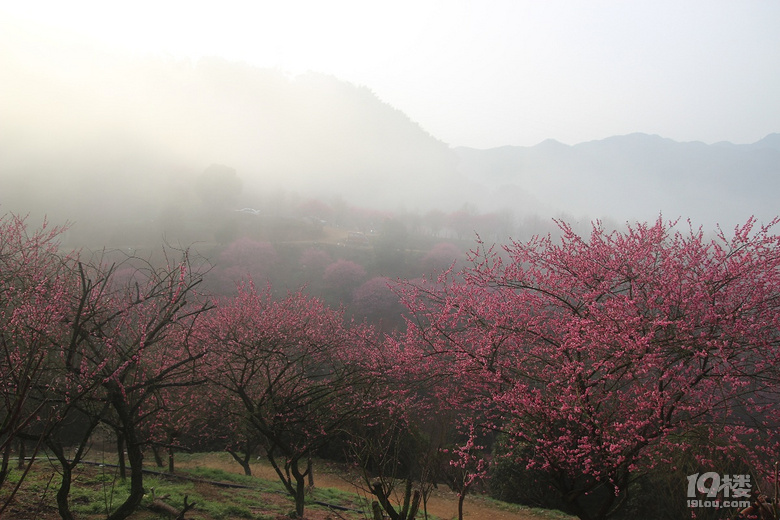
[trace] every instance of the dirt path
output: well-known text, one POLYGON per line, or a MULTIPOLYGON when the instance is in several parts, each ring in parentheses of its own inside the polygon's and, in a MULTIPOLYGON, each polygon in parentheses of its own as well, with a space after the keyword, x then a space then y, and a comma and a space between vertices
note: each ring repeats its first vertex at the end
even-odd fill
MULTIPOLYGON (((464 504, 464 518, 470 520, 537 520, 566 519, 571 518, 554 512, 546 513, 536 513, 530 510, 505 510, 479 496, 468 496, 464 504)), ((457 495, 445 488, 439 487, 432 494, 427 503, 427 512, 443 520, 457 519, 457 495)), ((322 488, 333 488, 348 492, 363 494, 352 484, 345 479, 332 467, 315 465, 314 471, 315 477, 315 486, 322 488)), ((200 466, 214 468, 229 472, 242 473, 240 466, 230 458, 229 454, 216 453, 197 457, 197 461, 191 462, 183 461, 177 464, 182 467, 193 467, 200 466)), ((277 476, 268 463, 257 462, 251 465, 253 475, 270 480, 277 480, 277 476)))

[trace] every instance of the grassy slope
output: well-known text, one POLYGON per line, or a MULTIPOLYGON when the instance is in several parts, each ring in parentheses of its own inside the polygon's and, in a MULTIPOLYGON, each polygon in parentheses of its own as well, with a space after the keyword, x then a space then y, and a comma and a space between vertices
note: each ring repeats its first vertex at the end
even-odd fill
MULTIPOLYGON (((147 509, 152 500, 152 489, 156 497, 166 497, 165 502, 178 508, 183 506, 185 496, 198 505, 186 515, 191 520, 230 520, 234 519, 279 520, 288 516, 294 509, 292 500, 286 496, 273 471, 267 464, 254 463, 252 477, 243 476, 239 467, 226 452, 190 455, 177 455, 177 474, 191 477, 196 480, 171 479, 161 475, 146 475, 145 488, 149 491, 141 509, 132 518, 140 520, 162 519, 167 516, 147 509), (231 483, 240 486, 230 488, 212 484, 205 481, 231 483)), ((347 477, 348 473, 332 465, 321 463, 315 466, 315 488, 310 491, 306 514, 308 520, 353 520, 370 518, 361 511, 368 510, 365 494, 347 477), (321 504, 325 503, 353 510, 332 510, 321 504)), ((127 493, 127 485, 118 481, 116 469, 110 466, 85 465, 79 470, 71 499, 72 509, 80 519, 95 520, 106 517, 106 511, 122 502, 127 493)), ((56 466, 42 460, 34 464, 34 469, 25 481, 14 502, 2 516, 10 520, 48 520, 58 518, 54 497, 58 481, 56 466)), ((502 503, 479 496, 468 496, 465 505, 466 518, 470 520, 542 520, 571 518, 556 512, 531 509, 502 503)), ((427 509, 430 520, 449 520, 457 516, 457 496, 442 488, 435 490, 428 502, 427 509)), ((4 503, 11 486, 7 485, 0 491, 0 504, 4 503)), ((15 470, 9 478, 12 482, 19 477, 15 470)))

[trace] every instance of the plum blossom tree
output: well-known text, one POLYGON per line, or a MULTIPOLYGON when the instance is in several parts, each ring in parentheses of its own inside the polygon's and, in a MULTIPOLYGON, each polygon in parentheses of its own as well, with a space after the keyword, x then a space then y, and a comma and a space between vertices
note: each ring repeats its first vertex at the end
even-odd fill
POLYGON ((306 274, 310 276, 316 275, 321 276, 323 273, 326 267, 332 263, 332 259, 328 253, 322 249, 315 247, 309 247, 301 253, 299 260, 299 265, 306 274))
POLYGON ((94 427, 100 422, 106 423, 123 438, 130 465, 130 495, 110 516, 110 520, 120 520, 130 515, 139 505, 144 493, 142 468, 143 448, 151 440, 143 434, 152 430, 143 427, 165 408, 159 397, 168 388, 188 386, 201 382, 197 367, 207 352, 194 334, 196 320, 211 307, 208 303, 198 299, 195 289, 202 279, 191 265, 188 253, 184 251, 180 259, 159 267, 143 262, 142 275, 136 278, 145 282, 116 287, 110 280, 116 267, 103 265, 99 260, 90 264, 77 263, 76 268, 79 289, 75 294, 67 318, 69 333, 58 347, 59 354, 54 369, 62 374, 63 385, 55 390, 69 406, 67 413, 77 413, 87 418, 88 426, 84 428, 73 460, 65 458, 60 439, 51 435, 46 441, 59 460, 63 470, 63 482, 57 498, 61 516, 68 517, 67 497, 70 485, 66 478, 78 462, 94 427), (70 398, 74 387, 81 393, 76 399, 70 398))
MULTIPOLYGON (((57 417, 45 414, 49 406, 48 401, 37 398, 37 390, 47 384, 47 361, 54 343, 51 338, 60 336, 65 330, 63 323, 64 309, 70 287, 69 270, 58 252, 58 240, 65 228, 51 227, 46 223, 39 229, 30 231, 24 218, 14 215, 0 216, 0 451, 2 458, 0 465, 0 488, 5 484, 11 449, 16 441, 20 447, 19 465, 23 464, 23 438, 36 438, 33 432, 38 433, 31 461, 41 445, 41 440, 55 425, 57 417)), ((7 502, 0 509, 1 514, 7 502)))
POLYGON ((424 255, 420 261, 420 266, 422 270, 422 274, 429 274, 442 272, 450 268, 458 260, 463 256, 459 249, 452 242, 440 242, 424 255))
POLYGON ((370 328, 359 326, 345 327, 342 313, 327 308, 323 303, 300 292, 275 300, 270 287, 259 294, 252 285, 243 285, 235 298, 221 301, 205 328, 208 343, 216 361, 209 376, 214 386, 233 400, 224 409, 242 414, 234 422, 247 425, 262 443, 265 455, 295 503, 297 517, 303 517, 306 479, 311 470, 306 460, 360 413, 362 403, 358 389, 372 384, 366 372, 360 369, 362 343, 369 341, 372 334, 370 328))
POLYGON ((216 265, 216 276, 221 284, 215 293, 227 293, 236 286, 237 282, 248 279, 263 280, 268 278, 279 261, 277 251, 270 242, 253 240, 247 237, 243 237, 231 242, 219 256, 216 265))
POLYGON ((448 462, 448 468, 443 472, 445 480, 452 490, 458 494, 458 520, 463 520, 464 504, 466 496, 474 485, 487 476, 488 462, 482 451, 486 447, 476 443, 476 433, 473 423, 469 429, 466 440, 463 444, 451 450, 447 449, 441 450, 450 455, 448 462))
POLYGON ((366 271, 361 265, 349 260, 340 259, 328 265, 323 274, 323 281, 337 297, 343 301, 347 300, 351 295, 352 291, 359 286, 366 276, 366 271))
POLYGON ((144 403, 141 415, 144 419, 139 429, 145 441, 152 449, 157 467, 165 467, 162 455, 164 449, 167 453, 167 468, 169 473, 175 473, 175 452, 180 451, 192 452, 193 448, 210 441, 216 437, 225 433, 225 427, 229 427, 222 419, 222 409, 211 399, 212 393, 204 376, 200 374, 200 363, 192 363, 193 373, 187 377, 178 378, 177 384, 165 385, 154 390, 153 394, 144 403), (219 416, 220 420, 215 420, 215 416, 219 416))
POLYGON ((378 325, 390 328, 403 325, 402 316, 405 309, 401 304, 397 295, 392 289, 394 282, 386 277, 374 277, 365 282, 354 290, 352 299, 355 307, 359 313, 378 325))
MULTIPOLYGON (((632 481, 650 467, 673 464, 673 455, 704 439, 717 451, 760 465, 777 445, 776 415, 770 412, 777 401, 780 335, 780 237, 771 233, 778 221, 759 227, 752 219, 728 236, 722 232, 709 240, 701 230, 677 231, 675 225, 660 220, 632 225, 624 231, 607 232, 596 222, 589 237, 578 236, 566 223, 559 223, 562 238, 536 237, 525 243, 515 242, 500 251, 480 244, 471 255, 472 266, 440 287, 406 287, 405 300, 413 314, 405 341, 406 352, 426 361, 422 371, 439 374, 439 394, 455 408, 468 409, 484 428, 501 431, 526 457, 518 463, 548 471, 567 509, 584 519, 605 519, 618 510, 632 481)), ((700 453, 699 462, 706 463, 708 453, 700 453)))
POLYGON ((144 437, 142 424, 159 411, 149 403, 151 398, 166 387, 193 384, 193 366, 206 354, 192 339, 193 324, 199 315, 208 309, 208 304, 199 304, 194 296, 194 289, 201 277, 192 273, 186 252, 179 262, 160 268, 149 265, 141 277, 145 282, 123 286, 112 283, 114 265, 104 265, 99 261, 86 263, 75 257, 68 263, 70 288, 63 305, 60 334, 51 337, 46 359, 47 381, 36 389, 36 399, 48 405, 47 414, 57 419, 56 426, 67 425, 68 439, 74 453, 67 457, 61 428, 38 434, 61 464, 62 481, 56 498, 60 516, 65 519, 72 518, 69 502, 73 471, 82 458, 94 431, 100 423, 106 424, 122 438, 130 465, 130 494, 108 517, 112 520, 125 519, 138 507, 143 496, 142 450, 148 439, 144 437))
POLYGON ((436 383, 441 376, 441 371, 430 372, 430 360, 419 357, 420 351, 407 345, 394 334, 383 335, 379 343, 370 343, 360 351, 360 366, 372 384, 355 390, 360 397, 363 408, 357 421, 352 421, 345 429, 347 458, 362 470, 362 476, 352 483, 372 501, 373 518, 390 518, 396 520, 413 520, 421 509, 426 516, 427 498, 435 485, 441 459, 439 450, 446 441, 452 416, 448 401, 436 396, 436 383))
POLYGON ((421 506, 425 507, 427 496, 432 488, 433 476, 437 447, 420 427, 424 423, 423 416, 432 416, 432 410, 425 407, 424 401, 418 398, 419 383, 415 376, 404 378, 404 370, 396 364, 404 359, 390 345, 383 345, 378 356, 366 356, 370 361, 363 366, 375 385, 361 392, 364 410, 357 421, 353 421, 345 427, 347 458, 360 469, 361 474, 353 484, 372 500, 372 511, 374 519, 411 520, 415 518, 421 506))
POLYGON ((414 520, 423 501, 424 480, 421 476, 421 459, 425 448, 406 415, 406 410, 400 411, 391 407, 382 406, 377 408, 370 415, 371 419, 363 424, 355 424, 348 428, 350 453, 349 457, 362 471, 362 481, 355 483, 356 489, 362 489, 366 496, 372 496, 372 510, 374 519, 389 518, 393 520, 414 520))
POLYGON ((335 288, 344 288, 351 289, 357 286, 366 275, 365 269, 355 262, 348 260, 341 259, 332 263, 325 269, 324 276, 325 281, 335 288))

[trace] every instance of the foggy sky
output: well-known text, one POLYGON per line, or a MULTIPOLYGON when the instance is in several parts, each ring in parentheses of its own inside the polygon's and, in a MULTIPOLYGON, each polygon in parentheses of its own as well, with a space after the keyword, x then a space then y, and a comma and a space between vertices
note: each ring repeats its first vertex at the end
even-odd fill
POLYGON ((262 67, 277 67, 295 74, 310 70, 327 73, 373 90, 379 98, 407 114, 432 135, 450 145, 486 148, 508 145, 533 145, 550 138, 569 144, 636 132, 656 134, 680 141, 749 143, 778 130, 780 107, 780 3, 773 1, 669 0, 639 1, 395 1, 391 2, 335 1, 246 2, 229 0, 198 7, 188 2, 155 2, 143 0, 129 4, 78 0, 63 2, 31 0, 0 5, 0 30, 18 29, 29 35, 66 37, 103 51, 169 56, 176 59, 218 56, 262 67))

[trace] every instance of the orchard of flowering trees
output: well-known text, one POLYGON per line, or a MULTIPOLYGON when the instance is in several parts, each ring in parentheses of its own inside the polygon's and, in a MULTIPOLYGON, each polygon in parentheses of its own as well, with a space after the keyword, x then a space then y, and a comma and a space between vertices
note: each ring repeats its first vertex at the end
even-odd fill
POLYGON ((758 485, 778 458, 778 385, 780 378, 780 241, 774 223, 762 227, 752 220, 732 232, 713 234, 661 220, 611 232, 594 223, 590 236, 580 236, 562 222, 558 240, 548 236, 498 247, 477 242, 466 268, 451 267, 434 278, 394 284, 407 321, 403 330, 383 331, 345 319, 345 314, 298 290, 283 295, 244 280, 234 295, 217 297, 200 292, 201 281, 210 275, 183 250, 147 259, 59 251, 60 228, 29 229, 24 219, 11 215, 0 218, 0 495, 0 516, 12 501, 17 485, 7 478, 12 470, 23 475, 44 452, 60 466, 56 502, 61 518, 69 518, 74 471, 100 432, 111 431, 121 467, 129 464, 130 496, 110 512, 111 520, 126 518, 142 505, 144 457, 161 449, 173 450, 201 446, 229 450, 249 473, 252 457, 260 455, 273 467, 295 505, 297 517, 305 517, 305 489, 312 456, 334 457, 359 467, 376 518, 410 519, 424 515, 426 497, 434 483, 448 483, 459 495, 461 516, 468 492, 516 487, 518 501, 557 507, 586 520, 636 514, 643 495, 656 493, 654 518, 706 517, 706 512, 686 509, 686 475, 710 471, 751 473, 758 485), (12 454, 27 455, 12 467, 12 454), (657 496, 666 484, 674 491, 657 496))

